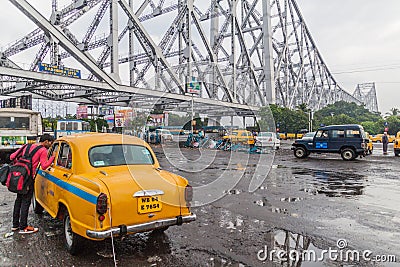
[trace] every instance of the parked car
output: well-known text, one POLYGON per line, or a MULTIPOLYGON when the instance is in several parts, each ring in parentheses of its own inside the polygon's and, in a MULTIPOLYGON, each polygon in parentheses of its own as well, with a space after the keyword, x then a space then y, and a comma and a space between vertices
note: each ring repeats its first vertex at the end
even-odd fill
MULTIPOLYGON (((382 142, 382 138, 383 134, 376 134, 378 135, 374 135, 370 137, 371 141, 374 142, 380 143, 382 142)), ((391 143, 395 141, 396 137, 393 135, 388 135, 389 144, 390 143, 391 143)))
POLYGON ((173 140, 173 136, 169 130, 165 129, 156 129, 156 133, 161 136, 161 140, 164 141, 171 141, 173 140))
POLYGON ((224 139, 229 139, 234 143, 243 143, 249 145, 253 145, 255 144, 255 140, 252 133, 250 131, 246 130, 233 130, 231 134, 224 135, 223 138, 224 139))
POLYGON ((302 129, 301 131, 300 131, 296 133, 279 133, 279 137, 281 140, 294 139, 299 139, 303 137, 305 133, 304 132, 302 129))
POLYGON ((80 250, 83 238, 94 240, 101 240, 112 236, 120 236, 155 230, 162 231, 171 226, 193 221, 197 218, 190 210, 190 202, 192 198, 192 189, 187 180, 180 176, 161 169, 156 157, 150 146, 142 140, 137 137, 114 134, 90 133, 62 137, 54 142, 49 152, 50 156, 53 152, 57 155, 54 164, 48 169, 39 171, 35 181, 33 203, 34 213, 42 213, 44 209, 51 217, 61 219, 63 223, 65 243, 67 250, 72 254, 77 254, 80 250))
POLYGON ((394 152, 395 156, 399 156, 400 154, 400 131, 398 132, 397 133, 396 138, 394 144, 394 152))
POLYGON ((294 151, 294 155, 298 158, 304 158, 308 156, 312 153, 339 153, 344 160, 352 160, 359 156, 363 156, 367 154, 367 139, 363 127, 359 125, 333 125, 324 127, 318 129, 313 139, 297 139, 292 145, 292 150, 294 151))
POLYGON ((278 150, 280 147, 280 141, 277 137, 276 133, 272 132, 260 132, 256 137, 256 139, 255 146, 263 148, 268 147, 278 150))

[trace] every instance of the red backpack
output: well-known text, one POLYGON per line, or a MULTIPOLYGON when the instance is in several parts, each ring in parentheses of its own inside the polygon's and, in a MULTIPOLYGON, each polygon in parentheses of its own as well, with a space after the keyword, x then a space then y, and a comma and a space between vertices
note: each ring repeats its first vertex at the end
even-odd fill
POLYGON ((6 182, 6 185, 9 191, 14 192, 12 193, 26 194, 33 185, 34 179, 33 181, 34 171, 32 168, 32 159, 38 150, 43 147, 40 145, 33 149, 33 150, 30 154, 29 152, 32 145, 25 145, 25 153, 21 158, 20 153, 22 153, 23 149, 19 150, 21 151, 17 156, 12 166, 10 167, 6 182))

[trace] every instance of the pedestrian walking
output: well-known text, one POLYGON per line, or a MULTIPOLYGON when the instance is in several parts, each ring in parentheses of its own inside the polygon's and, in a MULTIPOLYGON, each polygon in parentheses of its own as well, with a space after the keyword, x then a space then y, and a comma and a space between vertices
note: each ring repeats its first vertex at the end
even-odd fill
MULTIPOLYGON (((12 231, 20 230, 20 234, 31 233, 35 233, 39 229, 28 225, 27 221, 28 217, 29 208, 31 203, 31 199, 33 195, 34 186, 31 186, 26 194, 21 194, 17 193, 17 197, 15 201, 13 212, 13 222, 12 231)), ((54 155, 47 159, 48 149, 53 144, 54 139, 51 135, 47 134, 43 134, 40 139, 38 144, 33 144, 30 146, 29 153, 40 147, 32 157, 32 166, 33 174, 32 172, 33 180, 36 173, 36 170, 40 162, 42 169, 46 169, 53 163, 54 159, 54 155)), ((27 145, 25 145, 9 156, 11 161, 16 160, 21 156, 26 154, 27 145)))
POLYGON ((383 154, 386 155, 389 153, 387 151, 388 147, 389 140, 388 137, 387 132, 384 132, 384 135, 382 137, 383 150, 383 154))

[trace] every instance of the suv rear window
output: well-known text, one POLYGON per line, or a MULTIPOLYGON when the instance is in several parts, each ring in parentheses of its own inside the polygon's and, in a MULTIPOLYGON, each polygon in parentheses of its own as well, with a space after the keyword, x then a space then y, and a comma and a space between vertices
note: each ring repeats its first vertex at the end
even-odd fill
POLYGON ((89 158, 90 164, 94 167, 102 167, 124 165, 149 165, 154 164, 154 160, 150 152, 146 147, 137 145, 126 145, 116 144, 114 145, 106 145, 98 146, 94 147, 89 150, 89 158))

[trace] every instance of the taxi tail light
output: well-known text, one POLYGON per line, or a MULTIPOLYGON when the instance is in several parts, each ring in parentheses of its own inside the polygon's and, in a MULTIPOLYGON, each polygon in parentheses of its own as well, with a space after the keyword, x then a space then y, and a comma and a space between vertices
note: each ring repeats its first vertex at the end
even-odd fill
POLYGON ((107 209, 107 195, 103 193, 101 193, 98 197, 97 199, 96 210, 99 214, 103 214, 106 213, 107 209))
POLYGON ((186 202, 188 202, 192 201, 193 195, 193 190, 192 186, 188 185, 187 185, 185 189, 185 198, 186 202))

